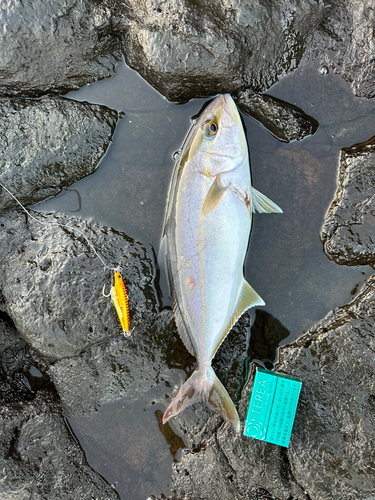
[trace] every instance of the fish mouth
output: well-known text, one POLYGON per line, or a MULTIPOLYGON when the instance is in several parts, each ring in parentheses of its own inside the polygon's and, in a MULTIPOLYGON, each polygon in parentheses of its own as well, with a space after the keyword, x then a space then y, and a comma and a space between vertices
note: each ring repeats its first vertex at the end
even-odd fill
POLYGON ((217 101, 216 103, 217 107, 222 109, 222 113, 221 117, 222 125, 225 127, 231 127, 241 125, 241 119, 235 103, 233 99, 229 93, 225 94, 222 94, 217 97, 217 101))

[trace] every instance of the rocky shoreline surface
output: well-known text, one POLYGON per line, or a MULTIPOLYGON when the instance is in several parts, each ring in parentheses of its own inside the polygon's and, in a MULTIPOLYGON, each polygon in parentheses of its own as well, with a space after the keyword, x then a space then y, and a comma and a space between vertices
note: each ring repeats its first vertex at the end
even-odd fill
MULTIPOLYGON (((273 136, 285 143, 315 134, 319 124, 311 114, 264 92, 308 58, 320 61, 325 72, 332 70, 349 82, 358 98, 375 97, 374 58, 374 12, 370 2, 306 0, 274 2, 240 2, 165 1, 125 2, 117 0, 4 0, 0 14, 0 104, 0 179, 26 206, 44 200, 95 171, 110 145, 120 114, 104 106, 65 98, 60 95, 113 74, 121 57, 167 99, 180 103, 226 91, 232 93, 243 110, 262 123, 273 136)), ((159 379, 167 380, 170 367, 188 371, 195 364, 178 337, 171 311, 160 311, 154 281, 158 270, 151 247, 100 223, 57 214, 31 212, 41 223, 24 213, 4 190, 0 192, 0 495, 3 500, 50 499, 83 500, 120 498, 114 488, 90 466, 65 417, 74 414, 90 414, 104 403, 143 394, 159 379), (111 268, 120 264, 126 271, 133 327, 132 339, 123 338, 109 300, 102 296, 103 285, 108 283, 110 272, 97 273, 99 267, 85 236, 111 268)), ((292 344, 280 348, 275 369, 301 378, 304 384, 290 447, 285 449, 237 435, 204 405, 190 407, 174 421, 187 446, 173 466, 170 500, 222 498, 258 500, 331 500, 337 498, 370 500, 375 487, 373 450, 375 410, 375 359, 374 355, 375 283, 372 276, 351 302, 335 309, 292 344)), ((374 136, 342 149, 338 164, 337 192, 323 223, 321 238, 327 257, 340 265, 374 265, 375 175, 374 136)), ((253 373, 245 343, 250 320, 245 313, 221 347, 215 359, 215 370, 238 405, 241 421, 245 420, 253 373), (243 366, 250 366, 244 379, 243 366)), ((278 341, 286 336, 271 318, 260 318, 254 338, 260 339, 267 324, 279 333, 278 341)), ((168 397, 174 396, 176 385, 171 383, 168 397)))

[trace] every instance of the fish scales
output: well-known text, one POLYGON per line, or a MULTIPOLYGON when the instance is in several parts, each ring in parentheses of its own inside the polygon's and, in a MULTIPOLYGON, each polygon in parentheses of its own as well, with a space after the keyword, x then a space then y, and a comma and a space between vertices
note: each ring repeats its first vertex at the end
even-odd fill
POLYGON ((228 394, 211 367, 211 362, 218 348, 238 318, 249 308, 265 303, 243 278, 243 268, 252 222, 252 214, 256 209, 261 212, 282 212, 279 207, 251 186, 250 168, 246 139, 239 113, 230 94, 217 96, 205 109, 190 130, 175 168, 169 195, 162 246, 165 250, 169 282, 171 289, 173 309, 179 333, 189 351, 196 356, 198 366, 194 373, 185 383, 167 409, 163 418, 165 422, 196 401, 205 401, 239 432, 240 426, 237 412, 228 394))

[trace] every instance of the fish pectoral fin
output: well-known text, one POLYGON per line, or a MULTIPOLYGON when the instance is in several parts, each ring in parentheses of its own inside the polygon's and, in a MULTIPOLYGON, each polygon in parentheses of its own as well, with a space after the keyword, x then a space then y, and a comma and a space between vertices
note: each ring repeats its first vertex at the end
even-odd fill
POLYGON ((282 209, 278 205, 273 202, 267 197, 255 189, 256 188, 251 187, 251 208, 253 213, 257 212, 262 213, 283 213, 282 209))
POLYGON ((234 325, 242 315, 245 311, 252 307, 259 306, 263 306, 266 304, 263 300, 244 278, 243 280, 236 306, 227 326, 217 344, 215 349, 215 353, 222 343, 227 335, 234 325))
POLYGON ((203 216, 206 216, 213 211, 216 206, 218 205, 228 188, 223 186, 219 175, 217 175, 214 181, 207 194, 203 204, 202 211, 203 216))

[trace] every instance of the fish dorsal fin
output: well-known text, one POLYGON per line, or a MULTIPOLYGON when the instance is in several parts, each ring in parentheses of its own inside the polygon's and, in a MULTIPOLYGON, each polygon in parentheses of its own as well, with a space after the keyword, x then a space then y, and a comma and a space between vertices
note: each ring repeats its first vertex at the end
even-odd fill
POLYGON ((266 304, 263 300, 244 278, 243 279, 238 299, 233 313, 225 330, 216 347, 215 353, 231 329, 237 321, 242 315, 245 311, 252 307, 259 306, 263 306, 266 304))
POLYGON ((181 313, 181 311, 174 297, 172 297, 172 307, 177 327, 180 336, 183 342, 189 353, 196 357, 196 352, 194 348, 187 329, 181 313))
POLYGON ((217 175, 207 194, 203 204, 202 211, 203 216, 207 216, 211 212, 212 212, 217 205, 218 205, 226 191, 228 187, 223 187, 221 181, 220 177, 221 176, 217 175))
POLYGON ((251 189, 252 199, 252 211, 253 213, 257 212, 262 213, 283 213, 282 209, 267 197, 252 187, 251 189))

